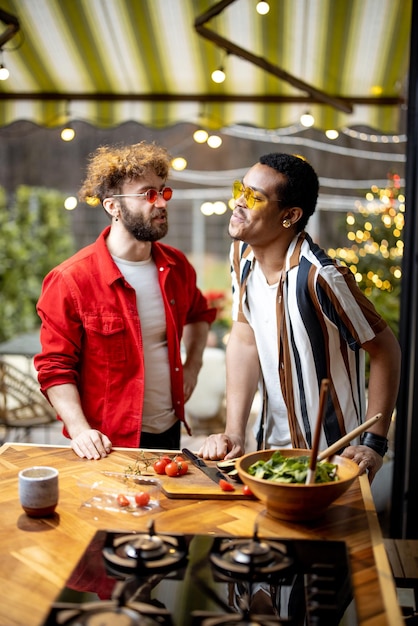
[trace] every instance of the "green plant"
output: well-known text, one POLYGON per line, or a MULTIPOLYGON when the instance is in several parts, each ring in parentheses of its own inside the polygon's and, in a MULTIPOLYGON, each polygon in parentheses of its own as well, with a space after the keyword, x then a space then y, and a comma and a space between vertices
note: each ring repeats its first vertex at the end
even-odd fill
POLYGON ((2 296, 0 302, 0 340, 4 341, 20 333, 32 330, 40 324, 36 311, 36 303, 39 297, 43 279, 49 270, 74 252, 74 245, 70 229, 68 215, 64 208, 64 195, 54 190, 24 186, 19 186, 9 198, 4 189, 0 188, 0 218, 2 225, 0 232, 0 289, 2 296))

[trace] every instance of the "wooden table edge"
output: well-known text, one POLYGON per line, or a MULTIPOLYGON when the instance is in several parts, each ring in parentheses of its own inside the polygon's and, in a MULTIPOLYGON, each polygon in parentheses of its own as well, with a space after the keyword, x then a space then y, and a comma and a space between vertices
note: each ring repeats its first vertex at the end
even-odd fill
POLYGON ((375 561, 378 572, 378 578, 388 623, 392 626, 404 626, 404 620, 402 616, 398 601, 395 584, 387 555, 379 522, 368 478, 365 474, 359 477, 359 481, 366 512, 370 533, 372 547, 375 561))

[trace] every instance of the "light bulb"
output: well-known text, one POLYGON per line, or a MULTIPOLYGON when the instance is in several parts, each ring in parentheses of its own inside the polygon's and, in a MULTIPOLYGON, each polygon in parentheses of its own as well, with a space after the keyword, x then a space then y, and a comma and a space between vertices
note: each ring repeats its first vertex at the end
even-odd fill
POLYGON ((205 202, 201 205, 200 209, 201 213, 206 216, 212 215, 213 213, 213 203, 211 202, 205 202))
POLYGON ((270 8, 268 2, 261 0, 263 1, 258 2, 256 6, 256 11, 261 15, 265 15, 269 12, 270 8))
POLYGON ((333 140, 337 139, 339 135, 338 131, 333 129, 330 129, 326 131, 325 134, 328 139, 333 140))
POLYGON ((308 128, 314 125, 314 117, 309 113, 305 113, 300 117, 300 121, 303 126, 308 128))
POLYGON ((73 140, 75 136, 75 130, 69 127, 67 127, 63 129, 61 133, 61 139, 64 141, 68 142, 73 140))
POLYGON ((206 130, 201 129, 194 131, 193 138, 196 143, 204 143, 206 142, 208 138, 208 134, 206 130))
POLYGON ((0 68, 0 80, 6 80, 9 78, 10 74, 9 70, 4 66, 1 63, 0 68))
POLYGON ((74 210, 77 206, 77 198, 72 196, 70 196, 66 198, 64 202, 64 208, 69 211, 74 210))
POLYGON ((224 71, 222 68, 218 68, 218 69, 212 72, 211 77, 214 83, 221 83, 225 81, 226 76, 224 71))
POLYGON ((183 171, 187 166, 187 160, 183 157, 176 157, 172 159, 171 164, 172 168, 176 171, 183 171))
POLYGON ((215 203, 214 201, 213 207, 214 213, 217 215, 223 215, 226 211, 227 208, 225 203, 221 201, 216 201, 215 203))
POLYGON ((212 135, 208 137, 207 142, 208 146, 214 149, 219 148, 222 144, 222 139, 220 136, 214 135, 212 135))

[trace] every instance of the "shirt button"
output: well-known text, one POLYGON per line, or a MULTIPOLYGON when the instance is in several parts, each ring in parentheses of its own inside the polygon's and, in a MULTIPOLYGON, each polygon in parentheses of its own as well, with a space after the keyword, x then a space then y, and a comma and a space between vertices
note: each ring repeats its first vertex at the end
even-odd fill
POLYGON ((170 299, 170 304, 174 305, 175 304, 175 300, 173 298, 171 301, 170 299))
POLYGON ((176 366, 175 371, 178 372, 179 370, 178 366, 177 368, 176 366))
POLYGON ((164 267, 160 267, 159 270, 160 272, 164 271, 164 267))

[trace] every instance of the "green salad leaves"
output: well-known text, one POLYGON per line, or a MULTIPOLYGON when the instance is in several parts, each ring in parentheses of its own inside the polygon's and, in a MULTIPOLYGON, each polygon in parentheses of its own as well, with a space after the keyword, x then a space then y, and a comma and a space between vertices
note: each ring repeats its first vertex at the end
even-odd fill
MULTIPOLYGON (((279 451, 275 451, 268 461, 259 460, 248 467, 248 473, 254 477, 282 483, 305 483, 310 463, 310 456, 285 457, 279 451)), ((338 480, 337 471, 337 465, 324 461, 317 463, 315 473, 315 483, 324 483, 338 480)))

